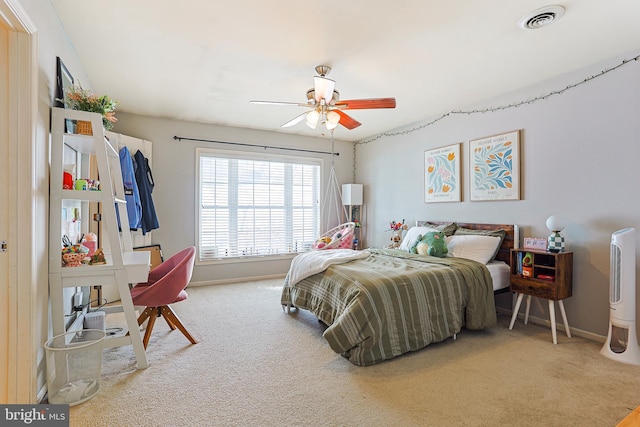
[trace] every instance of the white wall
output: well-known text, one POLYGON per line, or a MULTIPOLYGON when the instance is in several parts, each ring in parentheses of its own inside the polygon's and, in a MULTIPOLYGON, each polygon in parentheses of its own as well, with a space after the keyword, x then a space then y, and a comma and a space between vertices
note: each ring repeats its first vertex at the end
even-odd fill
MULTIPOLYGON (((431 119, 390 133, 424 126, 419 130, 356 145, 356 180, 364 184, 368 218, 367 241, 373 247, 387 243, 389 221, 403 218, 412 223, 417 219, 447 220, 487 223, 515 223, 521 225, 521 236, 546 237, 549 233, 545 226, 546 218, 553 213, 569 218, 570 224, 564 233, 570 250, 574 251, 574 275, 573 296, 565 304, 570 326, 606 336, 608 323, 609 250, 611 233, 624 227, 636 227, 640 238, 640 198, 637 191, 640 178, 640 61, 632 61, 620 68, 563 93, 531 104, 496 112, 466 115, 451 115, 429 126, 425 126, 431 119), (469 202, 469 140, 507 132, 522 129, 522 201, 469 202), (423 150, 449 145, 463 142, 462 170, 463 202, 424 204, 423 150)), ((460 106, 460 110, 502 106, 544 95, 583 80, 638 54, 633 52, 623 58, 616 58, 530 88, 493 99, 479 106, 460 106)), ((510 298, 501 298, 499 304, 510 307, 510 298)), ((539 311, 538 316, 548 319, 548 313, 539 311)))
MULTIPOLYGON (((265 152, 284 155, 301 155, 305 157, 318 157, 324 160, 323 185, 327 185, 331 164, 331 155, 304 153, 266 149, 261 146, 273 146, 327 152, 331 152, 331 137, 317 138, 287 135, 279 133, 162 119, 123 113, 117 113, 118 120, 113 131, 152 141, 153 150, 153 164, 152 171, 155 183, 153 198, 160 227, 152 232, 152 242, 161 245, 165 259, 189 245, 196 245, 196 200, 195 187, 196 147, 205 147, 238 151, 265 152), (200 142, 174 140, 173 136, 257 145, 261 147, 246 147, 200 142)), ((290 263, 290 257, 281 257, 277 260, 267 257, 254 260, 237 260, 195 265, 192 283, 213 283, 279 275, 285 275, 290 263)), ((351 182, 353 170, 353 142, 335 141, 335 151, 339 153, 335 158, 336 177, 340 183, 351 182)))
POLYGON ((32 244, 33 265, 38 265, 35 301, 33 303, 35 307, 32 317, 35 327, 35 337, 22 337, 40 345, 32 350, 35 355, 37 376, 35 391, 36 395, 31 396, 31 401, 35 402, 43 397, 44 386, 46 382, 45 374, 44 345, 49 336, 48 297, 48 261, 47 246, 48 232, 49 154, 50 110, 53 101, 56 78, 56 56, 60 56, 72 74, 89 87, 90 83, 71 46, 50 3, 39 0, 21 0, 21 4, 36 28, 37 46, 38 78, 37 114, 36 119, 37 126, 35 130, 36 140, 33 150, 35 154, 32 165, 21 165, 33 169, 33 180, 35 184, 33 191, 24 193, 24 197, 31 197, 36 220, 32 227, 37 239, 32 244))

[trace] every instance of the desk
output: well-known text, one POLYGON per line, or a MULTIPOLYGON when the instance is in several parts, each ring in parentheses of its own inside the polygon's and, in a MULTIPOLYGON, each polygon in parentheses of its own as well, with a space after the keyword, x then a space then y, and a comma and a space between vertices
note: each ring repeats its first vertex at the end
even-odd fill
MULTIPOLYGON (((65 327, 62 296, 64 288, 69 287, 98 285, 105 286, 117 286, 120 297, 121 305, 108 308, 108 312, 124 312, 129 332, 127 336, 109 337, 105 338, 104 344, 105 348, 132 344, 137 361, 138 369, 146 368, 148 364, 145 353, 129 288, 129 283, 146 282, 150 268, 150 252, 122 252, 122 267, 116 266, 109 262, 103 265, 84 265, 76 267, 62 267, 57 271, 49 273, 52 326, 54 336, 65 333, 65 327)), ((112 259, 109 253, 104 255, 107 260, 112 259)))

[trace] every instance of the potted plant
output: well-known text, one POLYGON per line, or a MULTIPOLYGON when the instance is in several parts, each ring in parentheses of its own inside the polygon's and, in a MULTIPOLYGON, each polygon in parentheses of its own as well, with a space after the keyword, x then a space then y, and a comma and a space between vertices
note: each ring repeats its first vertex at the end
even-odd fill
MULTIPOLYGON (((64 101, 65 107, 76 110, 98 113, 102 114, 104 130, 111 130, 114 123, 118 120, 115 116, 115 111, 118 103, 112 99, 107 95, 98 96, 92 91, 87 89, 83 89, 80 84, 69 87, 64 96, 64 101)), ((78 121, 76 131, 79 133, 87 133, 81 127, 88 123, 89 127, 88 133, 91 135, 90 122, 84 122, 78 121)))

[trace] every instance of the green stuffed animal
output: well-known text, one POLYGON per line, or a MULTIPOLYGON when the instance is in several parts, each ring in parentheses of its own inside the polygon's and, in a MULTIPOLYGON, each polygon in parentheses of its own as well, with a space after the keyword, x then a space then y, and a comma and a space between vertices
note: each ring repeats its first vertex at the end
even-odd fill
POLYGON ((435 256, 438 257, 445 257, 448 252, 445 239, 445 234, 442 232, 428 232, 423 235, 419 235, 418 238, 409 251, 415 254, 435 256))

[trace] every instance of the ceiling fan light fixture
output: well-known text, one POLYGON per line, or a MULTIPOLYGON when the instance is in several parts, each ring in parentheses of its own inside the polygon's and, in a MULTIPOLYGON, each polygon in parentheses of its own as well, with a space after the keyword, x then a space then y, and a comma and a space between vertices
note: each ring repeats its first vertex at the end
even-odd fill
POLYGON ((356 128, 362 124, 343 111, 348 110, 391 108, 396 108, 396 98, 380 98, 340 100, 340 94, 335 88, 335 81, 325 77, 331 70, 331 66, 321 65, 316 67, 317 76, 314 77, 314 87, 307 90, 306 95, 307 99, 306 103, 263 101, 250 101, 250 103, 280 105, 294 105, 308 108, 307 112, 303 112, 280 126, 287 129, 305 120, 307 127, 315 130, 319 124, 323 127, 331 131, 336 128, 338 124, 349 130, 356 128))
POLYGON ((332 123, 328 121, 326 121, 325 124, 326 129, 328 130, 332 130, 336 128, 338 124, 339 123, 332 123))
POLYGON ((306 125, 312 129, 315 129, 318 123, 320 117, 320 113, 316 110, 312 110, 307 113, 306 118, 306 125))
POLYGON ((340 116, 337 112, 333 111, 329 111, 326 116, 326 128, 330 130, 335 128, 338 124, 340 120, 340 116))
POLYGON ((320 103, 320 99, 324 99, 327 104, 331 102, 333 95, 335 85, 335 81, 324 77, 314 76, 315 88, 315 98, 317 103, 320 103))

